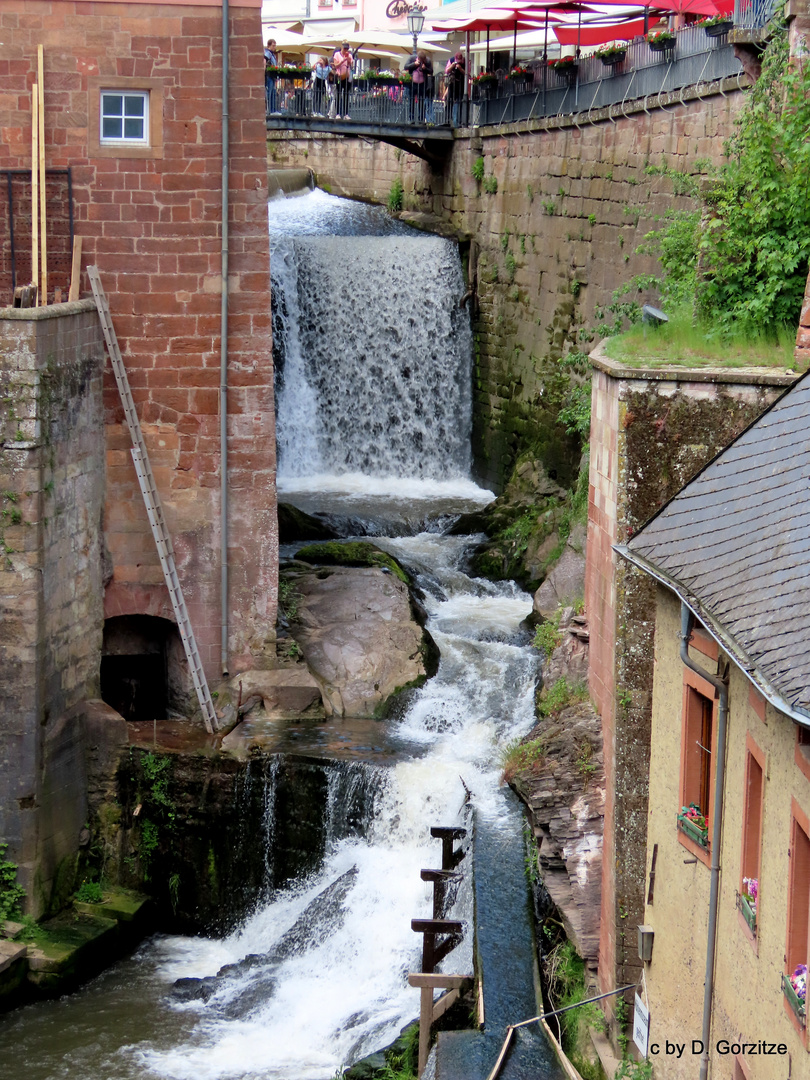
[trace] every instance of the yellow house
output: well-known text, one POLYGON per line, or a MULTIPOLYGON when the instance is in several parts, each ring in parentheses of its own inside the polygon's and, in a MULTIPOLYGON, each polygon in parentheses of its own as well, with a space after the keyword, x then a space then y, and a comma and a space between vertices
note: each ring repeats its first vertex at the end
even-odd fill
POLYGON ((657 1080, 805 1080, 810 1074, 804 995, 810 943, 810 377, 800 379, 618 551, 659 583, 656 620, 644 937, 652 946, 639 995, 649 1008, 649 1056, 657 1080))

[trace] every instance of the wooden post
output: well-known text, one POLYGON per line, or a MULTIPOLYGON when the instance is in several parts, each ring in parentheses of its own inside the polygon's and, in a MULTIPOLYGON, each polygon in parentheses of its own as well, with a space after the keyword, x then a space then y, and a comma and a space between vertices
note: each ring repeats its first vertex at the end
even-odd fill
POLYGON ((79 299, 81 265, 82 239, 81 235, 75 235, 73 245, 71 275, 68 299, 71 303, 79 299))
POLYGON ((467 834, 467 830, 460 827, 445 827, 439 826, 430 828, 430 835, 434 838, 440 838, 442 842, 442 869, 447 870, 453 869, 464 856, 462 851, 454 851, 454 840, 464 838, 467 834))
POLYGON ((429 987, 422 987, 420 991, 420 1018, 418 1060, 418 1076, 421 1077, 426 1066, 429 1054, 431 1030, 433 1015, 433 990, 429 987))
POLYGON ((432 882, 434 887, 433 898, 433 919, 441 919, 445 913, 447 886, 454 881, 460 881, 463 875, 453 871, 429 869, 421 869, 420 876, 423 881, 432 882))
POLYGON ((31 281, 36 291, 39 281, 39 139, 38 108, 38 84, 34 83, 32 87, 32 152, 31 185, 32 258, 31 281))
POLYGON ((47 244, 46 227, 46 192, 45 159, 44 108, 44 52, 43 47, 40 43, 37 48, 38 80, 38 121, 39 143, 38 153, 39 173, 41 276, 40 300, 43 305, 47 305, 48 301, 47 244))

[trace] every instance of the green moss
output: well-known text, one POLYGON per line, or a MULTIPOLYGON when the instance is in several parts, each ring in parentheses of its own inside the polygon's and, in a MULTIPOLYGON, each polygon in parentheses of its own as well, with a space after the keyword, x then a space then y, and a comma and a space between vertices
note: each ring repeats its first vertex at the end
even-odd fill
POLYGON ((332 541, 307 545, 299 550, 296 557, 300 560, 315 565, 330 565, 387 569, 405 584, 410 584, 410 577, 394 558, 367 541, 332 541))

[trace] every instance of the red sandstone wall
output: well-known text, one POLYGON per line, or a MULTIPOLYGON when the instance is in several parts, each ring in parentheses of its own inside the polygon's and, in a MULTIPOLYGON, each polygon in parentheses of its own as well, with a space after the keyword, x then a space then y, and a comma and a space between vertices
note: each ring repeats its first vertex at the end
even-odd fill
MULTIPOLYGON (((44 44, 46 168, 72 168, 76 232, 84 238, 83 265, 99 265, 175 546, 179 572, 209 679, 220 670, 220 460, 219 429, 221 173, 221 7, 170 4, 4 0, 0 20, 0 169, 30 168, 30 88, 36 77, 36 46, 44 44), (98 147, 98 91, 118 87, 150 90, 154 121, 150 148, 133 151, 98 147)), ((254 664, 274 634, 276 594, 275 458, 262 44, 259 6, 231 6, 229 434, 230 534, 230 670, 254 664)), ((108 497, 104 530, 114 572, 106 591, 106 615, 145 613, 173 617, 134 473, 118 395, 109 370, 105 380, 108 497)), ((21 212, 14 225, 22 260, 31 232, 21 212)), ((0 276, 8 302, 8 265, 0 276)), ((54 230, 64 209, 54 205, 54 230)), ((81 296, 90 295, 85 275, 81 296)), ((65 195, 53 187, 54 201, 65 195)))

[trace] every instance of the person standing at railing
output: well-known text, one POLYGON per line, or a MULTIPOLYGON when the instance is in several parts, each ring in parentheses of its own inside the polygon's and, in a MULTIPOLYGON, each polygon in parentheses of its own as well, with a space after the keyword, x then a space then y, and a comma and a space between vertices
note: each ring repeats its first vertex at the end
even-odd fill
POLYGON ((276 50, 276 43, 275 39, 269 39, 264 50, 265 66, 266 111, 269 115, 277 112, 277 99, 276 84, 277 78, 275 70, 271 71, 267 69, 276 69, 278 65, 276 50))
POLYGON ((446 91, 446 98, 451 114, 451 122, 454 126, 458 124, 459 105, 464 95, 466 69, 464 55, 459 51, 448 61, 445 69, 446 91))
POLYGON ((412 75, 412 103, 410 113, 411 122, 425 123, 425 108, 426 96, 429 80, 432 86, 433 78, 433 68, 432 63, 428 58, 426 52, 420 50, 406 65, 406 70, 412 75))
POLYGON ((349 97, 351 86, 353 62, 353 57, 348 43, 344 42, 339 50, 335 51, 332 60, 332 67, 336 78, 337 100, 337 112, 336 119, 349 119, 349 97))
POLYGON ((322 117, 326 111, 325 104, 330 68, 326 58, 319 56, 312 72, 311 82, 313 93, 313 112, 316 117, 322 117))

